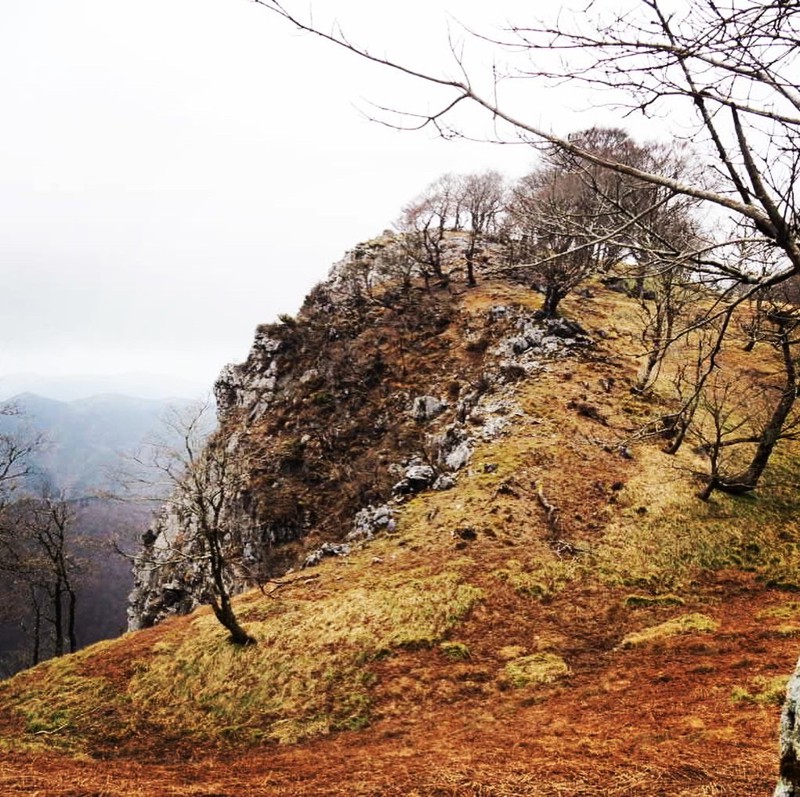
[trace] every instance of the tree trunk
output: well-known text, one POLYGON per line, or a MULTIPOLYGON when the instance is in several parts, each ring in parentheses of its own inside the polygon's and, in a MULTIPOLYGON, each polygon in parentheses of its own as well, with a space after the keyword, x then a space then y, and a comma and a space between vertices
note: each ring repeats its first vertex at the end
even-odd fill
POLYGON ((68 633, 69 649, 72 654, 77 650, 76 623, 76 594, 72 588, 68 588, 68 624, 67 629, 68 633))
POLYGON ((546 318, 554 318, 557 314, 557 308, 564 295, 564 293, 556 287, 551 285, 547 285, 545 295, 542 311, 546 318))
POLYGON ((221 596, 220 601, 213 601, 212 608, 217 619, 230 633, 230 641, 235 644, 242 646, 248 646, 257 644, 255 638, 250 635, 242 628, 237 619, 231 605, 230 600, 227 596, 221 596))
POLYGON ((59 577, 54 584, 53 600, 55 644, 54 656, 61 656, 64 652, 64 647, 62 593, 62 585, 59 577))
POLYGON ((31 599, 34 612, 34 629, 33 638, 32 665, 39 664, 41 652, 41 610, 35 592, 35 588, 31 586, 31 599))
POLYGON ((474 254, 471 250, 467 250, 466 256, 467 276, 466 282, 469 287, 474 287, 477 285, 474 273, 474 254))
POLYGON ((732 477, 720 478, 717 485, 717 489, 730 494, 744 494, 755 489, 768 463, 775 446, 780 438, 783 427, 795 401, 796 394, 794 388, 785 393, 762 434, 755 453, 747 469, 732 477))
POLYGON ((768 463, 775 446, 780 438, 785 424, 795 403, 797 395, 797 373, 791 350, 788 330, 782 326, 780 340, 785 372, 785 384, 781 398, 762 432, 755 452, 747 468, 735 476, 718 479, 717 489, 730 494, 743 494, 755 489, 768 463))
POLYGON ((465 258, 467 270, 467 285, 470 287, 474 287, 477 285, 474 272, 474 262, 475 256, 478 250, 476 236, 474 230, 470 235, 470 236, 467 248, 465 252, 465 258))
MULTIPOLYGON (((217 619, 230 633, 230 640, 235 644, 243 646, 256 645, 256 640, 241 627, 234 613, 228 588, 224 579, 225 559, 219 532, 211 533, 207 528, 205 532, 209 548, 211 573, 214 584, 215 595, 210 603, 217 619)), ((214 522, 213 527, 218 529, 218 523, 214 522)))

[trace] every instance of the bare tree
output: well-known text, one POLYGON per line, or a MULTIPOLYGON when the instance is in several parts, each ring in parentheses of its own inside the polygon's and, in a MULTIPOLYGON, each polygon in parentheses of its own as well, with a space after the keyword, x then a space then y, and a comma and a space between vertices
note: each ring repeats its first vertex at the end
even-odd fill
POLYGON ((175 522, 158 524, 146 536, 145 549, 136 556, 139 571, 170 570, 180 574, 183 587, 190 592, 196 602, 210 605, 218 621, 229 632, 232 643, 243 646, 255 644, 255 639, 240 625, 233 606, 234 585, 238 582, 236 567, 241 559, 240 540, 230 521, 230 504, 236 496, 239 480, 228 435, 219 430, 213 432, 213 405, 207 400, 183 410, 173 409, 164 420, 165 441, 154 441, 134 460, 137 466, 146 468, 146 475, 137 477, 138 482, 151 489, 169 489, 169 496, 162 517, 175 522))
POLYGON ((432 184, 418 197, 404 208, 397 226, 403 236, 403 240, 408 256, 419 265, 427 284, 432 276, 443 283, 448 283, 449 275, 444 273, 445 257, 449 232, 461 228, 463 209, 461 203, 461 192, 457 178, 449 174, 445 174, 432 184))
POLYGON ((512 235, 518 240, 512 262, 517 268, 532 274, 536 287, 544 292, 543 312, 546 317, 555 317, 560 301, 597 269, 597 262, 594 250, 596 215, 584 200, 592 200, 582 189, 583 185, 574 175, 565 174, 552 165, 531 173, 519 181, 513 190, 509 210, 514 228, 512 235))
POLYGON ((800 271, 800 249, 797 193, 800 189, 800 97, 797 42, 800 28, 800 6, 780 0, 731 0, 722 6, 712 0, 689 0, 677 10, 660 0, 640 0, 625 15, 596 1, 572 15, 561 14, 555 26, 528 20, 510 23, 505 35, 482 34, 481 39, 498 48, 486 94, 476 88, 481 82, 471 71, 459 48, 451 46, 460 75, 456 78, 432 73, 377 55, 349 40, 338 26, 326 31, 278 0, 253 0, 301 29, 435 88, 447 96, 436 109, 422 113, 405 112, 396 117, 395 125, 412 129, 431 127, 448 137, 471 134, 460 128, 456 110, 468 104, 484 111, 494 123, 497 137, 502 138, 504 124, 509 140, 548 144, 583 161, 704 202, 738 219, 743 235, 770 240, 784 255, 777 272, 755 277, 748 269, 725 261, 724 249, 715 257, 706 247, 697 265, 714 277, 721 276, 749 285, 775 284, 800 271), (633 165, 555 133, 505 107, 498 86, 498 65, 517 57, 528 60, 522 67, 508 67, 510 76, 556 86, 566 82, 605 92, 623 114, 637 111, 650 116, 675 114, 682 120, 694 119, 693 140, 707 145, 713 179, 684 179, 667 171, 633 165))
MULTIPOLYGON (((15 492, 33 472, 31 456, 42 448, 45 442, 42 435, 20 424, 17 430, 0 433, 0 513, 11 500, 15 492)), ((0 408, 0 416, 19 416, 21 412, 12 404, 2 404, 0 408)))
POLYGON ((45 486, 38 496, 27 495, 14 501, 6 507, 0 532, 0 567, 15 586, 17 593, 15 599, 23 610, 19 621, 24 625, 31 623, 26 629, 31 640, 31 663, 36 664, 50 655, 60 656, 77 649, 76 615, 77 599, 77 579, 80 568, 74 532, 74 511, 64 495, 56 495, 45 486))
MULTIPOLYGON (((686 239, 676 240, 679 219, 688 228, 686 204, 677 202, 674 193, 584 161, 570 154, 549 146, 542 165, 517 183, 512 193, 508 209, 515 241, 510 260, 532 273, 545 295, 543 311, 548 316, 554 315, 561 299, 594 272, 635 271, 640 288, 647 272, 656 273, 652 263, 658 261, 660 271, 668 261, 685 251, 686 239)), ((570 137, 590 150, 631 164, 644 165, 660 159, 677 161, 670 149, 654 144, 639 144, 619 128, 592 128, 570 137)))
POLYGON ((496 170, 465 175, 461 181, 461 200, 459 204, 467 220, 468 235, 465 256, 467 271, 467 285, 472 286, 476 285, 475 270, 475 261, 481 250, 487 237, 498 229, 505 203, 505 190, 504 179, 496 170))

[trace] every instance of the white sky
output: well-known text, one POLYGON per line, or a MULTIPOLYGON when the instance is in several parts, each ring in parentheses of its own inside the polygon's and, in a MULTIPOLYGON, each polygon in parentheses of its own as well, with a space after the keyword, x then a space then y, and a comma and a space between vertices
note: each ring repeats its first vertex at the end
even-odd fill
MULTIPOLYGON (((527 148, 444 142, 426 133, 400 133, 366 120, 359 111, 370 100, 402 106, 425 100, 421 87, 293 30, 265 9, 243 0, 4 0, 0 5, 0 341, 0 377, 14 372, 71 373, 164 372, 210 384, 224 363, 244 360, 256 325, 298 308, 305 294, 350 247, 390 226, 404 204, 443 172, 495 168, 517 177, 534 162, 527 148)), ((476 26, 529 12, 533 4, 519 0, 496 0, 491 4, 450 0, 406 0, 402 3, 319 0, 314 9, 335 14, 352 39, 417 63, 440 66, 447 55, 446 9, 476 26)), ((541 118, 557 123, 564 97, 539 99, 541 118)))

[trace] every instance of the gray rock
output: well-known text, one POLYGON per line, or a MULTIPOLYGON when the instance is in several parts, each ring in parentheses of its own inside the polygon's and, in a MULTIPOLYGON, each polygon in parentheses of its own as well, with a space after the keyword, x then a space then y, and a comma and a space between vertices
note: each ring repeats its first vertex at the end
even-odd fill
POLYGON ((472 452, 471 438, 462 424, 457 423, 448 426, 443 435, 433 439, 434 444, 438 450, 438 462, 443 466, 452 471, 460 470, 469 462, 472 452))
POLYGON ((469 442, 466 440, 460 443, 447 454, 444 460, 447 467, 454 471, 459 470, 464 467, 469 463, 472 453, 472 448, 469 442))
POLYGON ((399 482, 393 486, 392 490, 395 494, 404 495, 416 493, 429 488, 435 479, 436 474, 432 466, 415 464, 407 468, 404 474, 404 478, 399 482))
POLYGON ((587 338, 588 336, 585 330, 579 323, 562 317, 545 320, 548 334, 562 339, 569 338, 587 338))
POLYGON ((410 411, 413 418, 418 421, 425 421, 430 420, 441 414, 448 406, 448 404, 433 396, 426 395, 417 397, 413 400, 412 406, 410 411))
POLYGON ((372 539, 380 531, 392 532, 396 527, 396 522, 393 510, 385 504, 377 507, 368 506, 364 508, 357 513, 353 521, 353 527, 345 540, 352 542, 372 539))
POLYGON ((351 551, 350 546, 344 543, 340 544, 330 543, 325 543, 319 548, 315 550, 307 556, 303 563, 302 567, 305 568, 316 566, 326 557, 341 556, 347 556, 351 551))
POLYGON ((224 366, 214 385, 214 392, 218 417, 222 421, 234 410, 242 408, 249 411, 250 416, 254 418, 260 416, 269 406, 274 399, 278 378, 278 367, 277 358, 282 346, 281 341, 269 338, 265 332, 259 329, 256 333, 253 345, 246 363, 224 366))
POLYGON ((508 343, 511 353, 518 355, 523 353, 532 347, 532 344, 526 336, 522 335, 509 339, 508 343))
POLYGON ((786 696, 781 716, 780 729, 780 777, 774 793, 774 797, 800 797, 800 722, 798 722, 798 712, 800 712, 800 660, 787 686, 786 696))
POLYGON ((432 485, 432 490, 441 491, 452 489, 456 484, 456 480, 451 474, 441 474, 432 485))

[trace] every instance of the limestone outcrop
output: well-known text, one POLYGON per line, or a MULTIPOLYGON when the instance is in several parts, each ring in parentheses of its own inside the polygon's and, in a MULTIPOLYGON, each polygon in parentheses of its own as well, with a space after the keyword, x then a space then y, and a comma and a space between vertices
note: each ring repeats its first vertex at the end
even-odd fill
MULTIPOLYGON (((329 556, 346 556, 352 543, 361 543, 382 532, 391 532, 397 523, 395 508, 423 490, 448 490, 471 464, 478 445, 507 432, 522 411, 515 401, 516 384, 548 368, 547 362, 591 345, 587 332, 565 319, 542 319, 528 308, 508 304, 472 309, 459 292, 398 278, 397 264, 405 262, 398 236, 387 234, 356 248, 332 268, 329 278, 311 291, 298 315, 258 327, 246 361, 224 367, 215 385, 220 440, 231 462, 220 490, 225 496, 222 512, 230 594, 329 556)), ((171 614, 188 612, 204 600, 206 589, 191 507, 177 494, 171 498, 144 537, 135 568, 135 586, 130 598, 129 625, 131 629, 153 625, 171 614)), ((460 257, 455 241, 451 257, 460 257)))

